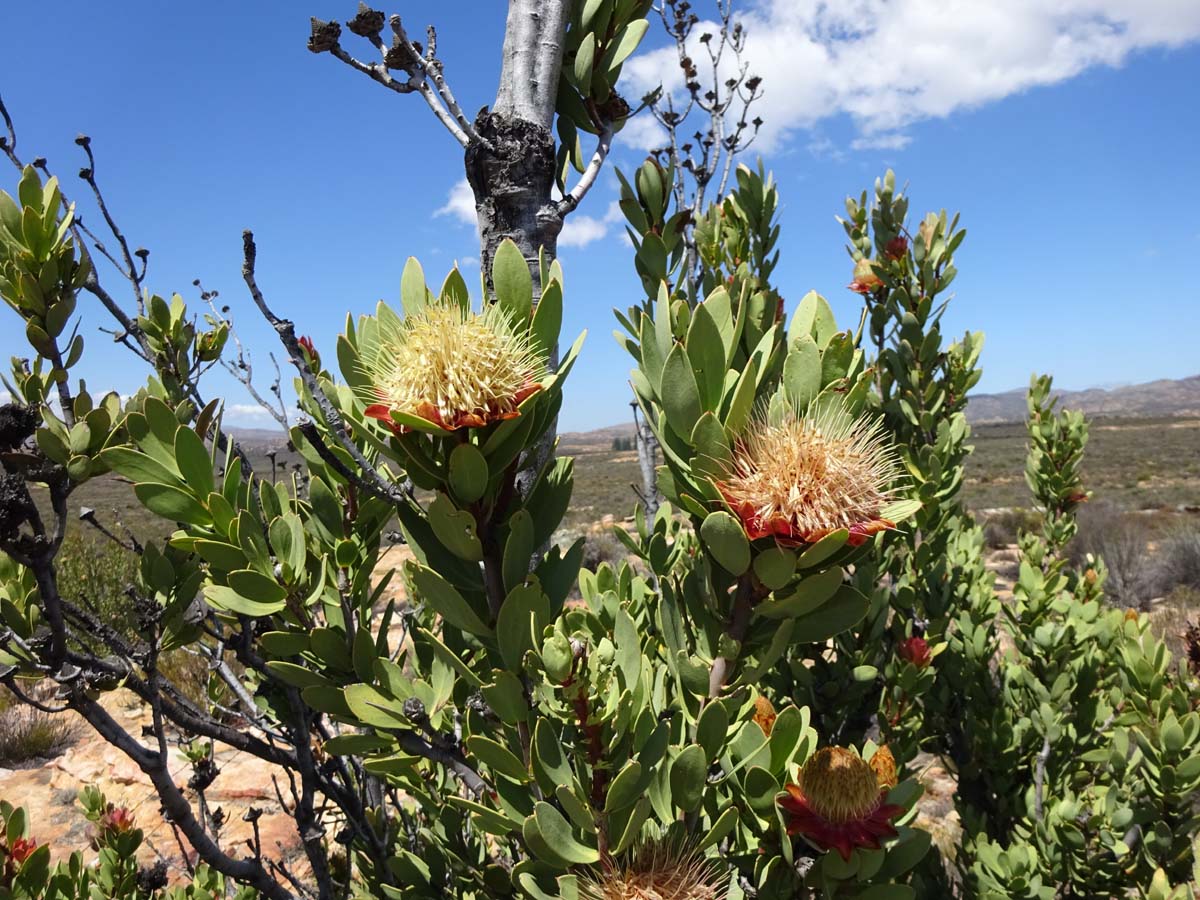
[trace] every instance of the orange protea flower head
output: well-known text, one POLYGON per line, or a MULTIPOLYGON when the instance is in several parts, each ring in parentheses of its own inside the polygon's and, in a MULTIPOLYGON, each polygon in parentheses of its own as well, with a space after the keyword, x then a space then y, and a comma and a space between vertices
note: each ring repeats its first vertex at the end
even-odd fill
POLYGON ((671 842, 656 842, 643 845, 628 861, 609 864, 604 870, 586 875, 579 882, 579 900, 722 900, 726 897, 725 876, 715 860, 707 858, 694 850, 671 842))
POLYGON ((893 452, 888 448, 881 428, 862 419, 855 419, 843 411, 826 407, 822 412, 801 417, 786 409, 781 416, 759 417, 736 444, 730 474, 717 485, 728 504, 741 519, 751 541, 771 535, 783 546, 815 542, 836 529, 849 529, 851 546, 859 546, 875 533, 894 526, 880 515, 898 471, 893 452))
POLYGON ((888 789, 881 786, 879 774, 853 750, 840 747, 825 747, 813 754, 802 767, 797 784, 786 785, 787 795, 778 801, 785 814, 788 834, 801 834, 821 850, 835 849, 847 861, 855 848, 879 849, 882 839, 897 836, 892 821, 904 812, 903 807, 887 803, 888 789))
POLYGON ((768 698, 760 694, 755 698, 755 710, 753 721, 758 724, 764 735, 769 737, 773 729, 777 716, 775 708, 768 698))
POLYGON ((875 753, 868 762, 876 776, 878 784, 881 789, 890 789, 896 787, 898 783, 898 776, 896 762, 890 749, 886 744, 878 747, 875 753))
POLYGON ((373 385, 375 402, 365 412, 398 432, 407 431, 390 416, 392 410, 423 419, 448 430, 482 426, 519 415, 517 407, 523 400, 541 388, 539 381, 545 372, 545 361, 534 347, 525 331, 514 328, 504 310, 492 303, 479 314, 454 302, 434 300, 404 319, 380 318, 378 340, 363 348, 363 366, 373 385))

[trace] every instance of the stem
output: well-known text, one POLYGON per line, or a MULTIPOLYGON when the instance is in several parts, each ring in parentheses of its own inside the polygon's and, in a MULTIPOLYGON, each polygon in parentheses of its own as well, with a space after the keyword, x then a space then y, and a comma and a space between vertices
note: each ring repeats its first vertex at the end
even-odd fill
MULTIPOLYGON (((751 580, 746 574, 739 578, 730 619, 726 631, 727 636, 738 645, 738 653, 748 630, 752 610, 755 600, 755 590, 751 580)), ((714 661, 710 674, 708 701, 717 699, 728 679, 733 667, 737 661, 737 657, 718 656, 714 661)))

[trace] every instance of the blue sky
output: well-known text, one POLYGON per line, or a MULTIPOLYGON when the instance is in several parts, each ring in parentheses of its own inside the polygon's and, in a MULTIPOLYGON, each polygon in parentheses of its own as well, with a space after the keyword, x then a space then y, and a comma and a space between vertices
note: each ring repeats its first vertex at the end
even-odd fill
MULTIPOLYGON (((1022 387, 1032 371, 1050 371, 1064 389, 1198 374, 1200 218, 1193 213, 1200 133, 1194 114, 1200 71, 1200 16, 1194 3, 1076 0, 1069 4, 1012 3, 999 25, 982 4, 964 4, 958 18, 925 0, 856 2, 851 23, 808 1, 762 0, 748 9, 750 66, 763 74, 768 135, 760 148, 782 191, 782 260, 775 279, 792 305, 811 288, 829 298, 844 325, 857 322, 859 298, 845 289, 851 271, 835 214, 889 165, 910 185, 914 213, 941 207, 961 210, 967 229, 948 329, 986 331, 982 391, 1022 387)), ((44 155, 80 200, 76 132, 92 135, 100 180, 130 241, 151 249, 149 286, 195 300, 194 277, 222 292, 265 385, 274 335, 257 319, 240 279, 240 231, 252 227, 259 244, 259 281, 270 302, 329 354, 346 317, 395 299, 405 259, 417 255, 435 285, 458 258, 471 284, 478 278, 475 232, 446 203, 462 176, 461 151, 416 96, 399 97, 305 46, 309 15, 345 19, 355 11, 352 0, 184 4, 127 1, 118 5, 81 2, 10 2, 0 16, 7 41, 0 63, 0 91, 17 123, 22 154, 44 155)), ((590 331, 583 358, 572 376, 560 427, 576 431, 626 420, 628 357, 613 342, 611 309, 637 301, 640 289, 620 227, 606 218, 617 192, 608 170, 577 215, 588 217, 561 252, 567 283, 567 332, 590 331)), ((443 0, 402 6, 411 30, 436 22, 448 77, 465 109, 476 110, 493 99, 505 9, 499 0, 443 0)), ((145 379, 134 358, 94 329, 106 321, 90 307, 83 315, 90 348, 79 371, 94 389, 133 390, 145 379)), ((206 393, 224 396, 240 425, 267 425, 234 380, 214 371, 206 393)), ((630 68, 631 88, 666 74, 653 29, 641 60, 630 68)), ((637 125, 613 153, 616 164, 632 169, 643 156, 644 125, 637 125)), ((0 356, 28 354, 17 329, 0 329, 0 356)), ((12 168, 0 170, 0 188, 13 189, 12 168)))

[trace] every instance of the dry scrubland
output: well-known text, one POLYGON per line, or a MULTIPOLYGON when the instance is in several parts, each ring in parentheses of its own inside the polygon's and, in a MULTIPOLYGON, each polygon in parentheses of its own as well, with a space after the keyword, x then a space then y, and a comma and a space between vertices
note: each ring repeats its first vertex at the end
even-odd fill
MULTIPOLYGON (((1097 498, 1127 510, 1177 510, 1181 507, 1200 507, 1200 419, 1138 419, 1093 419, 1084 467, 1086 482, 1097 498)), ((630 486, 640 481, 635 452, 611 450, 614 437, 629 437, 632 429, 620 426, 586 433, 568 433, 561 436, 560 452, 576 458, 574 497, 563 525, 581 529, 609 514, 619 518, 629 514, 636 499, 630 486)), ((1023 476, 1027 437, 1022 423, 973 426, 974 453, 968 458, 964 497, 971 508, 978 510, 1028 506, 1031 501, 1023 476)), ((166 527, 140 507, 126 485, 113 477, 91 481, 73 495, 77 505, 93 508, 104 522, 111 524, 114 515, 137 533, 166 527)), ((292 472, 296 457, 281 446, 276 450, 274 470, 278 478, 292 472)), ((273 471, 266 445, 251 448, 256 467, 263 475, 273 471)))

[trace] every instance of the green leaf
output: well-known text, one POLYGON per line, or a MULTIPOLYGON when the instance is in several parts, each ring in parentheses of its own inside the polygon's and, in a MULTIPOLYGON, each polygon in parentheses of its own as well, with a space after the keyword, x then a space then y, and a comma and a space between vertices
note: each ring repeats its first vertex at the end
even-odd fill
POLYGON ((179 468, 185 482, 193 493, 204 496, 214 491, 214 463, 201 438, 190 428, 181 426, 176 433, 174 446, 176 464, 179 468))
POLYGON ((622 64, 637 48, 647 31, 649 24, 648 19, 640 18, 632 21, 624 26, 618 36, 609 66, 611 72, 622 64))
POLYGON ((259 646, 272 656, 285 657, 296 655, 310 648, 310 636, 305 632, 294 632, 272 631, 260 635, 258 639, 259 646))
POLYGON ((699 389, 685 350, 680 344, 671 349, 664 363, 660 396, 668 423, 674 432, 685 440, 689 439, 702 411, 699 389))
POLYGON ((686 812, 692 812, 698 809, 703 796, 706 782, 708 764, 704 750, 699 744, 693 744, 686 747, 675 759, 671 766, 669 778, 673 803, 686 812))
POLYGON ((714 411, 718 409, 721 401, 726 369, 724 345, 720 332, 705 304, 700 304, 694 310, 686 338, 686 350, 700 393, 702 406, 705 410, 714 411))
POLYGON ((304 688, 320 686, 333 686, 330 680, 321 675, 295 663, 277 660, 266 661, 266 668, 278 679, 291 686, 303 689, 304 688))
POLYGON ((730 805, 718 818, 704 837, 697 846, 696 851, 700 852, 717 845, 732 831, 739 821, 739 814, 736 807, 730 805))
POLYGON ((206 587, 204 592, 206 601, 215 608, 222 611, 258 618, 274 614, 284 609, 286 605, 284 601, 268 602, 260 602, 244 597, 230 587, 211 585, 206 587))
POLYGON ((406 261, 401 280, 401 298, 402 306, 406 316, 412 316, 418 314, 426 304, 428 291, 424 274, 420 263, 415 257, 411 257, 406 261))
POLYGON ((528 573, 530 560, 534 551, 534 536, 532 515, 522 508, 509 519, 509 536, 505 544, 502 568, 505 588, 510 591, 523 582, 528 573))
POLYGON ((770 619, 792 618, 811 614, 833 598, 841 586, 844 579, 843 569, 835 566, 823 572, 803 578, 789 593, 759 603, 754 610, 755 615, 770 619))
POLYGON ((161 517, 173 521, 203 527, 212 525, 212 520, 206 508, 190 494, 176 487, 166 484, 149 482, 135 484, 134 491, 139 501, 152 512, 161 517))
POLYGON ((797 411, 803 411, 809 403, 820 391, 822 371, 820 353, 816 343, 811 337, 806 335, 794 342, 785 359, 783 373, 783 385, 786 397, 797 411))
POLYGON ((476 613, 457 590, 439 574, 427 567, 410 563, 408 572, 418 599, 429 603, 448 623, 461 630, 480 637, 490 637, 493 631, 482 622, 476 613))
POLYGON ((612 852, 617 855, 629 848, 637 839, 646 820, 652 809, 652 804, 646 796, 642 796, 638 801, 620 833, 619 837, 612 847, 612 852))
POLYGON ((794 316, 790 331, 794 337, 804 334, 811 336, 819 347, 824 347, 838 330, 835 317, 829 303, 821 296, 814 291, 810 291, 802 299, 794 316))
POLYGON ((710 763, 719 756, 725 744, 729 723, 729 715, 724 705, 720 702, 713 701, 708 703, 702 711, 697 722, 696 741, 704 750, 706 760, 710 763))
POLYGON ((451 805, 470 812, 474 823, 485 832, 493 835, 502 836, 514 830, 518 826, 501 812, 466 798, 451 794, 447 794, 446 801, 451 805))
POLYGON ((460 558, 472 562, 477 562, 483 559, 482 545, 476 531, 475 517, 465 510, 458 510, 445 494, 439 493, 427 507, 427 513, 429 524, 438 540, 449 550, 460 558))
POLYGON ((595 58, 596 46, 596 38, 594 34, 589 33, 582 39, 574 61, 572 73, 578 86, 586 94, 590 91, 591 77, 595 58))
POLYGON ((496 250, 493 261, 492 276, 497 302, 508 315, 512 326, 520 330, 527 327, 532 307, 533 288, 531 272, 521 251, 511 239, 505 239, 496 250))
POLYGON ((553 722, 541 717, 535 726, 532 753, 532 759, 534 770, 544 788, 551 789, 556 785, 569 784, 573 776, 570 762, 567 758, 560 740, 555 732, 553 722))
POLYGON ((218 569, 226 572, 237 569, 244 569, 247 565, 247 557, 241 548, 224 542, 201 539, 197 539, 193 545, 193 550, 203 559, 218 569))
POLYGON ((749 542, 740 522, 726 511, 716 511, 708 515, 703 521, 700 531, 701 537, 709 551, 719 564, 733 575, 741 575, 750 567, 751 555, 749 542))
POLYGON ((791 580, 795 572, 797 560, 796 555, 792 550, 780 547, 771 547, 757 555, 754 560, 754 573, 764 586, 771 590, 777 590, 786 586, 791 580))
POLYGON ((533 635, 541 630, 537 625, 549 621, 550 614, 548 601, 535 580, 529 584, 520 584, 511 590, 502 603, 497 619, 496 631, 502 657, 506 665, 513 671, 520 671, 525 653, 535 647, 533 635))
POLYGON ((461 443, 454 448, 449 457, 449 482, 456 499, 463 504, 471 504, 481 498, 486 490, 489 476, 487 460, 475 445, 468 443, 461 443))
POLYGON ((607 815, 633 804, 638 798, 642 791, 641 781, 642 773, 642 765, 636 760, 630 760, 612 781, 609 787, 604 810, 607 815))
POLYGON ((832 599, 815 612, 807 614, 796 619, 793 640, 797 642, 814 643, 822 642, 855 626, 865 617, 870 604, 866 597, 850 585, 842 585, 832 599))
POLYGON ((600 854, 596 848, 584 845, 575 839, 571 825, 553 805, 540 800, 535 805, 534 815, 540 832, 557 854, 573 864, 587 865, 599 862, 600 854))
POLYGON ((285 600, 288 591, 274 579, 251 569, 243 569, 230 572, 227 577, 228 585, 244 597, 262 603, 275 603, 285 600))
POLYGON ((530 328, 530 333, 534 346, 546 359, 550 357, 558 341, 561 329, 563 310, 562 286, 556 281, 552 281, 543 287, 542 295, 535 308, 530 328))
POLYGON ((492 739, 477 735, 472 735, 465 740, 470 752, 493 771, 523 783, 529 781, 529 774, 520 759, 507 748, 492 739))
POLYGON ((522 684, 512 672, 496 671, 495 683, 484 686, 481 691, 484 699, 493 712, 506 724, 515 724, 528 718, 530 710, 529 704, 525 699, 522 684))
POLYGON ((797 567, 801 570, 819 565, 845 546, 849 536, 848 529, 838 529, 822 538, 801 553, 797 561, 797 567))

